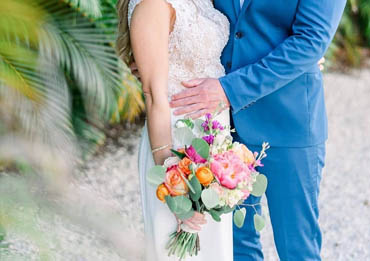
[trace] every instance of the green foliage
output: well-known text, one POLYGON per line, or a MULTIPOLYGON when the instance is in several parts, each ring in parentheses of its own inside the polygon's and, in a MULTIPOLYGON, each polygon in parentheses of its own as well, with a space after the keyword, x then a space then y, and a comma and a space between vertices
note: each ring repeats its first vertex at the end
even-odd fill
POLYGON ((204 189, 201 194, 201 197, 202 201, 206 207, 206 208, 210 210, 210 209, 214 208, 218 205, 220 201, 219 196, 215 190, 210 188, 208 189, 204 189))
POLYGON ((246 208, 242 208, 237 210, 234 212, 234 218, 233 216, 234 224, 239 228, 243 227, 245 219, 246 213, 246 208))
POLYGON ((174 139, 180 144, 182 144, 186 146, 191 145, 192 141, 195 137, 192 131, 187 127, 183 127, 179 128, 175 128, 174 131, 174 139))
POLYGON ((166 170, 163 166, 158 165, 153 167, 148 171, 147 177, 147 181, 151 184, 155 186, 157 186, 161 184, 165 180, 166 170))
POLYGON ((254 217, 254 222, 255 228, 258 232, 262 231, 265 226, 265 222, 264 218, 260 215, 259 214, 255 214, 254 217))
POLYGON ((252 195, 256 197, 260 197, 266 192, 268 181, 265 175, 261 174, 258 174, 257 178, 256 176, 256 181, 253 185, 253 189, 251 193, 252 195))
POLYGON ((104 0, 34 0, 5 0, 0 9, 0 102, 2 97, 21 94, 14 103, 17 116, 26 119, 27 123, 21 122, 20 128, 29 134, 42 125, 52 125, 56 128, 63 129, 65 134, 71 137, 76 137, 84 151, 91 149, 91 145, 103 143, 104 137, 104 128, 107 123, 115 123, 122 119, 133 120, 140 114, 144 107, 140 86, 135 77, 130 74, 128 68, 117 56, 115 52, 115 40, 118 21, 114 1, 104 0), (25 107, 31 107, 33 112, 33 119, 25 117, 25 107), (49 121, 41 118, 42 113, 49 116, 49 121), (55 119, 53 124, 50 119, 55 119))
POLYGON ((194 202, 199 200, 201 196, 202 191, 202 187, 198 179, 195 175, 193 175, 190 180, 190 183, 194 191, 190 191, 189 194, 191 198, 194 202))
POLYGON ((0 222, 0 243, 5 239, 6 233, 5 229, 4 228, 1 224, 0 222))
POLYGON ((344 14, 337 33, 333 43, 329 50, 328 55, 331 63, 345 64, 351 66, 359 66, 363 60, 364 56, 364 49, 370 48, 370 1, 366 0, 349 0, 347 4, 344 14))
POLYGON ((198 138, 195 139, 194 138, 191 144, 196 151, 203 159, 207 159, 209 157, 210 147, 208 143, 205 140, 198 138))
MULTIPOLYGON (((190 199, 185 196, 177 196, 173 197, 169 196, 166 196, 165 199, 168 206, 171 211, 178 216, 184 218, 182 219, 186 219, 187 216, 189 216, 188 213, 193 211, 192 208, 192 203, 190 199)), ((191 214, 190 218, 192 216, 191 214)))

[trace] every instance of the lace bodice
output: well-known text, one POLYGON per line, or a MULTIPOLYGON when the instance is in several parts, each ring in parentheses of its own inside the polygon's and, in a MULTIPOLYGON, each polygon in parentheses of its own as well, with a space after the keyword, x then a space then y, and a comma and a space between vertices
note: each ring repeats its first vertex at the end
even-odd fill
MULTIPOLYGON (((169 77, 168 94, 170 96, 183 90, 183 88, 180 82, 197 78, 211 77, 218 78, 224 75, 225 72, 220 60, 221 53, 228 40, 229 34, 229 23, 226 17, 212 6, 211 0, 166 0, 176 10, 176 19, 174 27, 169 40, 169 77)), ((135 8, 142 0, 131 0, 129 4, 128 17, 130 23, 132 14, 135 8)))

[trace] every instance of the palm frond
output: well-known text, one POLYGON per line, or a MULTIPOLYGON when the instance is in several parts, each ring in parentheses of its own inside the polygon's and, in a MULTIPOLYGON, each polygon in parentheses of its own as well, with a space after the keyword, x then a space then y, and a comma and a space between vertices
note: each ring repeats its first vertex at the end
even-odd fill
POLYGON ((113 37, 103 29, 98 29, 92 18, 88 18, 77 12, 71 12, 69 6, 59 2, 58 8, 47 10, 50 15, 50 19, 45 26, 46 35, 43 35, 40 51, 46 56, 55 58, 65 70, 67 74, 71 76, 69 80, 76 82, 86 99, 91 104, 86 104, 87 110, 99 110, 97 113, 105 118, 109 117, 114 109, 115 101, 115 92, 117 92, 121 79, 117 68, 118 60, 112 45, 113 37))

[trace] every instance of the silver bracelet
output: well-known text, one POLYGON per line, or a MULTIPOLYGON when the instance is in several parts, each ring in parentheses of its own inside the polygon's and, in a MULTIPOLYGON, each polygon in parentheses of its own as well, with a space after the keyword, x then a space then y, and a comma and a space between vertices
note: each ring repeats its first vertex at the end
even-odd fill
POLYGON ((157 152, 165 149, 169 147, 171 145, 169 144, 153 149, 152 151, 152 155, 153 154, 157 152))

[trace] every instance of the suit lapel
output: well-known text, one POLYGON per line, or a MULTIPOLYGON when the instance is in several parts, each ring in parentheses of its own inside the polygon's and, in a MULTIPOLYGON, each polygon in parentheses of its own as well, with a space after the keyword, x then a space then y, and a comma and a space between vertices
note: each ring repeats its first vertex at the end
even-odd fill
POLYGON ((244 0, 244 2, 242 8, 240 12, 240 15, 243 15, 248 7, 252 1, 253 0, 244 0))
MULTIPOLYGON (((233 0, 234 9, 236 17, 238 17, 240 13, 241 8, 240 7, 240 0, 233 0)), ((222 0, 224 1, 226 0, 222 0)))

